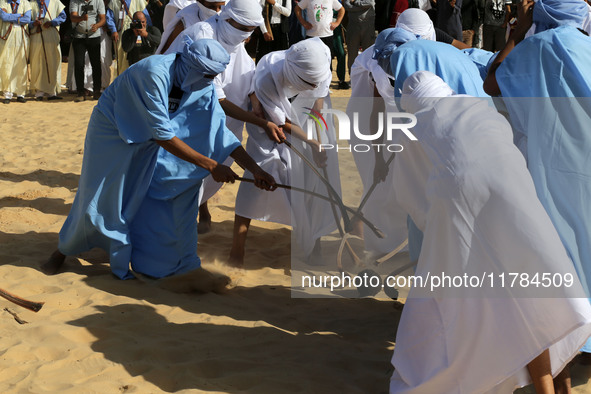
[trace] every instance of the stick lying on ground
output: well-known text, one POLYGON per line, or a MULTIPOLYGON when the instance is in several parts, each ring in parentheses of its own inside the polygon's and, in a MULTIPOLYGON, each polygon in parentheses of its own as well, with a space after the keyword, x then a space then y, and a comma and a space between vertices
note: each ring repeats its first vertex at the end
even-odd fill
POLYGON ((24 299, 14 295, 0 288, 0 296, 22 307, 30 310, 34 312, 38 312, 44 304, 44 302, 35 302, 24 299))

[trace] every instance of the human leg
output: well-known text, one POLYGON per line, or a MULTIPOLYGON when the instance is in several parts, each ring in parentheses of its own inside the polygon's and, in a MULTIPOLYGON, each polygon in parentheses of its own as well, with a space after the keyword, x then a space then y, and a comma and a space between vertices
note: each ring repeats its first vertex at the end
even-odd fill
POLYGON ((228 263, 233 266, 241 267, 244 263, 245 244, 248 231, 251 219, 237 215, 235 215, 232 246, 228 263))

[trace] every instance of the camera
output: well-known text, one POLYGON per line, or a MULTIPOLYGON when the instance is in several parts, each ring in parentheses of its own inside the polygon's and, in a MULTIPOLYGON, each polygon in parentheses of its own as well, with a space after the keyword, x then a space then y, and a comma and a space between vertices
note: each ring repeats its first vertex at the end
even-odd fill
POLYGON ((91 4, 85 4, 81 6, 82 15, 86 14, 90 11, 93 11, 94 9, 93 5, 91 4))
POLYGON ((133 29, 142 29, 143 27, 142 22, 139 20, 132 20, 131 25, 130 23, 130 28, 133 29))

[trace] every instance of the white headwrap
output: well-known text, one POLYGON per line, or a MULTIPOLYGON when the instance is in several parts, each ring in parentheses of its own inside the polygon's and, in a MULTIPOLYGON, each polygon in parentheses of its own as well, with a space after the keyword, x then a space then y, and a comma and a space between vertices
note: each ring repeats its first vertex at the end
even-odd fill
POLYGON ((456 93, 438 76, 428 71, 418 71, 411 75, 404 81, 400 105, 406 112, 415 113, 425 108, 433 105, 439 98, 452 96, 456 93))
POLYGON ((401 13, 397 21, 396 27, 402 28, 414 34, 418 35, 423 39, 435 41, 436 39, 435 29, 433 23, 426 12, 415 8, 409 8, 401 13))
POLYGON ((291 46, 285 53, 285 61, 283 67, 283 71, 287 84, 284 90, 288 97, 292 97, 302 91, 314 89, 313 84, 317 86, 331 77, 330 64, 330 49, 317 37, 301 41, 291 46))
POLYGON ((230 18, 244 26, 259 26, 264 20, 262 16, 262 8, 257 0, 231 0, 224 6, 220 15, 221 19, 226 19, 230 18))

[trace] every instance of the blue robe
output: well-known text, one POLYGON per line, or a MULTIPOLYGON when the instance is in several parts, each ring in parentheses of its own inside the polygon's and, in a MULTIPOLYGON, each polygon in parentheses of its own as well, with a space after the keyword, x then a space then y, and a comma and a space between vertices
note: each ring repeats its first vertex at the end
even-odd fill
POLYGON ((478 68, 470 58, 461 51, 448 44, 427 40, 414 40, 401 45, 392 55, 390 59, 391 69, 395 78, 395 96, 400 98, 404 80, 417 71, 429 71, 442 78, 457 94, 466 94, 478 97, 488 97, 482 86, 482 79, 478 68))
MULTIPOLYGON (((122 280, 133 277, 129 271, 132 250, 129 227, 148 191, 154 171, 159 150, 156 140, 171 140, 178 132, 179 123, 168 115, 168 97, 173 84, 175 54, 163 56, 152 56, 138 63, 122 74, 106 89, 94 110, 88 125, 82 169, 79 186, 71 211, 59 235, 59 250, 65 255, 74 255, 96 247, 102 248, 109 253, 112 272, 122 280)), ((181 106, 174 114, 186 116, 186 111, 195 109, 181 106)), ((194 99, 185 97, 184 102, 195 103, 194 99)), ((200 96, 200 91, 190 94, 200 96)))
MULTIPOLYGON (((522 41, 507 57, 496 71, 496 78, 514 127, 527 136, 527 147, 528 165, 540 200, 552 220, 588 294, 591 286, 591 75, 588 71, 591 60, 591 37, 586 36, 573 27, 565 26, 538 33, 522 41)), ((591 341, 582 349, 591 353, 591 341)))
MULTIPOLYGON (((200 187, 204 178, 209 175, 208 171, 178 158, 162 148, 159 153, 153 178, 147 195, 130 227, 132 246, 131 264, 133 270, 152 277, 159 278, 187 272, 200 267, 200 260, 197 254, 197 219, 200 187)), ((225 125, 226 117, 219 103, 214 87, 211 85, 197 93, 183 96, 180 106, 185 111, 172 113, 170 118, 178 137, 198 152, 221 163, 240 145, 239 141, 225 125)))
MULTIPOLYGON (((400 97, 405 79, 417 71, 429 71, 442 78, 457 94, 466 94, 478 97, 489 97, 482 88, 483 80, 476 64, 463 52, 448 44, 427 40, 414 40, 401 45, 392 55, 390 59, 390 65, 395 81, 394 93, 396 97, 400 97)), ((408 224, 409 255, 410 261, 418 261, 423 238, 423 234, 409 217, 408 224)))

